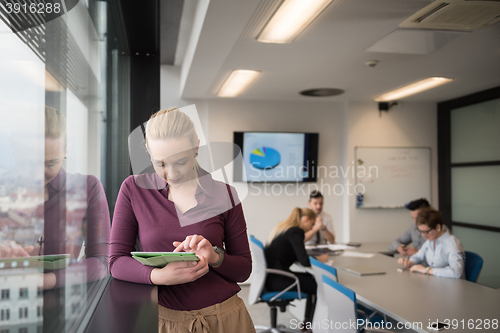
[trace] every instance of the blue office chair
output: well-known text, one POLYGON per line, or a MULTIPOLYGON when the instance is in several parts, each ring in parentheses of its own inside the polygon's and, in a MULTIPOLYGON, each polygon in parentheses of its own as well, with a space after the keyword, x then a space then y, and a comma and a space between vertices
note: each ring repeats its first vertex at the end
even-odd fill
POLYGON ((467 251, 465 251, 465 277, 467 281, 476 282, 477 282, 480 273, 483 265, 483 259, 477 254, 473 252, 467 251))
POLYGON ((344 327, 334 327, 335 324, 341 325, 347 323, 357 323, 359 317, 364 317, 369 320, 365 313, 357 309, 356 294, 351 290, 332 279, 324 275, 322 277, 322 283, 325 296, 329 311, 329 317, 330 323, 329 332, 348 332, 352 333, 367 332, 392 332, 387 330, 369 328, 365 326, 361 326, 357 329, 352 327, 351 325, 347 325, 344 327))
MULTIPOLYGON (((317 284, 317 294, 316 305, 313 320, 314 323, 320 323, 329 322, 328 307, 325 296, 323 288, 322 275, 326 276, 335 281, 337 281, 337 270, 333 267, 321 262, 314 258, 310 257, 310 261, 315 280, 317 284)), ((319 325, 320 327, 314 329, 314 333, 329 333, 329 330, 322 325, 319 325)))
MULTIPOLYGON (((324 275, 338 282, 337 274, 337 270, 333 267, 321 262, 311 257, 310 260, 315 279, 318 287, 317 294, 317 301, 314 316, 314 322, 317 323, 317 322, 321 323, 329 319, 328 314, 328 310, 323 289, 322 276, 324 275)), ((371 322, 381 322, 382 320, 387 321, 387 317, 377 311, 360 304, 357 305, 358 312, 368 317, 371 322)), ((314 329, 314 333, 326 333, 329 331, 321 327, 314 329)))
POLYGON ((265 302, 270 306, 271 314, 271 327, 267 327, 256 325, 255 328, 259 330, 264 330, 275 333, 284 332, 301 332, 277 327, 277 307, 282 312, 286 312, 286 307, 292 300, 306 298, 306 294, 301 292, 298 278, 292 273, 280 270, 267 268, 267 262, 265 256, 264 247, 262 243, 252 235, 250 237, 250 246, 254 265, 252 281, 250 286, 249 295, 249 304, 254 304, 258 302, 265 302), (266 290, 265 285, 266 278, 268 274, 276 274, 286 276, 295 279, 293 283, 282 291, 270 291, 266 290), (289 291, 296 287, 298 291, 289 291))

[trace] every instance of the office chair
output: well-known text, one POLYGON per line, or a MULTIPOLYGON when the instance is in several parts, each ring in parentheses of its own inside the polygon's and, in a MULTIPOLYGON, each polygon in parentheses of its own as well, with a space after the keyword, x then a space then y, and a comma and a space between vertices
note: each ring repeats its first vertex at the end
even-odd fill
POLYGON ((328 332, 348 332, 352 333, 367 332, 391 332, 391 331, 379 329, 367 328, 366 324, 358 329, 346 324, 351 322, 358 323, 358 316, 366 317, 369 322, 368 316, 362 311, 357 309, 356 294, 351 290, 332 279, 324 275, 322 277, 322 283, 325 296, 329 311, 330 326, 328 332), (345 326, 335 327, 335 324, 340 325, 344 324, 345 326))
POLYGON ((254 326, 258 330, 265 330, 265 332, 279 333, 280 332, 300 332, 300 331, 277 327, 277 307, 282 312, 286 312, 286 307, 292 300, 306 298, 306 294, 301 292, 298 278, 292 273, 280 270, 267 268, 267 264, 265 256, 264 247, 262 243, 252 235, 250 237, 250 244, 254 266, 252 279, 249 292, 249 304, 254 304, 258 302, 265 302, 270 306, 271 314, 271 327, 267 327, 258 325, 254 326), (265 284, 267 274, 277 274, 289 277, 294 279, 293 283, 282 291, 266 291, 265 284), (296 286, 298 291, 289 291, 296 286))
POLYGON ((465 251, 465 277, 467 281, 476 282, 477 282, 480 273, 483 265, 483 261, 482 257, 477 254, 473 252, 467 251, 465 251))
MULTIPOLYGON (((322 276, 324 275, 337 282, 338 281, 336 268, 328 265, 310 257, 311 265, 318 288, 317 295, 317 299, 313 323, 322 323, 329 320, 328 307, 323 288, 322 276)), ((372 322, 382 322, 382 320, 387 321, 387 317, 383 314, 381 314, 377 311, 357 303, 357 310, 359 314, 368 318, 372 322)), ((324 325, 320 325, 314 329, 314 333, 326 333, 330 332, 327 328, 322 327, 324 325)))
MULTIPOLYGON (((328 307, 323 289, 322 275, 324 275, 330 278, 335 281, 337 281, 337 270, 333 267, 321 262, 314 258, 310 256, 311 267, 313 271, 315 280, 317 284, 317 294, 316 305, 313 319, 313 323, 321 323, 329 321, 328 307)), ((330 331, 322 325, 319 325, 320 327, 314 329, 314 333, 327 333, 330 331)))

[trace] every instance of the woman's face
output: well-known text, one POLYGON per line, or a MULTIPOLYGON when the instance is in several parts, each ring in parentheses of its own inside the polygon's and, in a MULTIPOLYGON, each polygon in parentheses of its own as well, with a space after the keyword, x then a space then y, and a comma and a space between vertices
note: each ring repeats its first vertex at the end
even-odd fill
POLYGON ((314 219, 310 219, 307 215, 305 215, 301 217, 301 222, 299 227, 305 231, 306 232, 312 229, 312 227, 315 221, 314 219))
POLYGON ((157 174, 169 184, 169 186, 178 186, 185 182, 195 178, 194 168, 195 156, 198 150, 198 147, 193 148, 187 136, 182 138, 156 139, 152 140, 148 139, 148 146, 154 168, 157 174))
POLYGON ((417 227, 421 233, 426 239, 430 241, 435 240, 440 236, 439 233, 441 231, 441 227, 438 223, 437 227, 432 229, 428 226, 424 224, 425 225, 418 225, 417 227))
POLYGON ((65 154, 64 139, 60 138, 56 139, 46 138, 45 141, 45 156, 44 179, 44 185, 46 185, 55 178, 59 171, 64 160, 65 154))

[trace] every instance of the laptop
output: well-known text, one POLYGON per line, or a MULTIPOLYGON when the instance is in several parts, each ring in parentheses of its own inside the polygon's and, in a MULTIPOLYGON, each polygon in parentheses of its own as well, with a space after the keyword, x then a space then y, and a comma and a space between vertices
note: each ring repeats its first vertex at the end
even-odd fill
POLYGON ((358 276, 375 275, 385 274, 386 272, 369 266, 361 265, 356 265, 352 266, 340 267, 342 269, 351 273, 358 275, 358 276))

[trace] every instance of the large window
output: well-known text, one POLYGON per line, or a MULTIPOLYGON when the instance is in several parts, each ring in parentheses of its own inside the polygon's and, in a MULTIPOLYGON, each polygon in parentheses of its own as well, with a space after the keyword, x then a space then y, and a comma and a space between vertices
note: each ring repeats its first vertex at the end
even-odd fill
POLYGON ((500 261, 497 254, 500 249, 500 134, 500 88, 493 89, 439 104, 439 149, 440 207, 446 220, 450 223, 454 234, 460 238, 466 250, 479 254, 485 260, 478 282, 485 285, 496 288, 500 288, 500 261))
MULTIPOLYGON (((107 179, 114 178, 118 184, 129 172, 107 174, 111 165, 117 163, 117 157, 110 157, 108 135, 114 123, 124 125, 123 131, 128 134, 128 51, 126 47, 120 10, 116 2, 82 0, 78 1, 66 1, 67 13, 55 18, 47 16, 8 12, 3 0, 0 4, 0 242, 1 315, 0 330, 11 330, 21 320, 28 331, 59 332, 77 332, 85 325, 109 279, 108 256, 110 220, 108 196, 118 191, 116 187, 107 186, 107 179), (37 24, 25 24, 29 19, 37 24)), ((113 151, 121 160, 129 162, 127 153, 113 151)), ((32 0, 37 3, 51 2, 32 0)))

